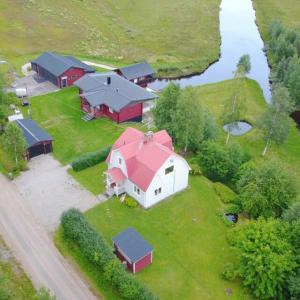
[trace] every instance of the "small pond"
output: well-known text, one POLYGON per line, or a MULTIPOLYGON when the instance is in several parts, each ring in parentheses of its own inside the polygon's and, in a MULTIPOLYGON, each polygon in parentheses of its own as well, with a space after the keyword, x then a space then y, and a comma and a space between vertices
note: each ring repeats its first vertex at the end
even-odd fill
POLYGON ((226 132, 230 132, 231 135, 238 136, 242 135, 246 133, 252 129, 252 125, 244 121, 240 121, 236 123, 236 126, 232 126, 229 124, 223 126, 223 128, 226 132))
POLYGON ((203 73, 199 75, 195 75, 190 77, 171 80, 156 80, 148 86, 155 90, 161 90, 165 88, 167 84, 171 81, 178 83, 181 87, 185 87, 189 85, 194 86, 210 83, 218 82, 224 80, 233 78, 233 73, 240 57, 245 54, 249 54, 251 59, 251 71, 248 76, 259 83, 265 95, 265 99, 269 102, 271 97, 269 77, 270 71, 265 52, 263 51, 264 45, 257 26, 255 12, 251 0, 222 0, 219 13, 220 25, 221 45, 220 52, 221 56, 219 60, 213 64, 203 73))
POLYGON ((224 213, 225 218, 229 221, 233 223, 237 223, 238 221, 238 214, 236 214, 224 213))

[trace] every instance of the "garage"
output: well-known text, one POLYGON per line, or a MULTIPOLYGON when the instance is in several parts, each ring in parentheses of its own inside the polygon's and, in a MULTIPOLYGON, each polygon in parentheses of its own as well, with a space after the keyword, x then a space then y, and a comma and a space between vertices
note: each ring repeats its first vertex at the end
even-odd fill
POLYGON ((49 153, 53 151, 52 144, 53 140, 51 136, 45 131, 36 123, 31 119, 20 119, 15 121, 20 128, 22 129, 24 136, 25 139, 28 146, 27 148, 27 152, 26 156, 28 160, 32 158, 40 155, 49 153))

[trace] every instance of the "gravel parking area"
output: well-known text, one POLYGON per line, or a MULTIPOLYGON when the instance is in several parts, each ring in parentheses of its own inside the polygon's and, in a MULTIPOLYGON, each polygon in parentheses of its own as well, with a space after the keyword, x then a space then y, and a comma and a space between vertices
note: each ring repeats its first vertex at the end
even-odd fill
POLYGON ((27 76, 20 78, 19 77, 13 85, 12 84, 13 89, 20 88, 26 88, 29 97, 34 96, 45 94, 59 90, 57 86, 48 81, 47 81, 40 77, 35 73, 30 72, 32 73, 31 74, 27 76))
POLYGON ((50 231, 54 231, 59 222, 62 212, 74 206, 82 211, 84 211, 99 203, 99 199, 79 185, 75 179, 67 173, 67 167, 62 165, 49 154, 47 155, 41 155, 32 159, 29 163, 29 170, 23 173, 12 182, 23 198, 26 203, 31 209, 36 218, 50 231))

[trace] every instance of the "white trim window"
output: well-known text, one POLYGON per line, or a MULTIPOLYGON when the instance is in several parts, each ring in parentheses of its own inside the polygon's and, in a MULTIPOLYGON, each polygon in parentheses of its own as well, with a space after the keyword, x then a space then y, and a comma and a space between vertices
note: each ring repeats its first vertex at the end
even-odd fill
POLYGON ((120 166, 122 163, 122 159, 120 158, 118 159, 120 166))
POLYGON ((134 187, 134 192, 138 195, 140 195, 140 188, 138 188, 135 184, 134 187))
POLYGON ((157 189, 156 188, 154 192, 155 196, 159 195, 160 193, 161 195, 162 189, 161 187, 157 189))
POLYGON ((109 112, 112 114, 115 112, 109 107, 109 112))
POLYGON ((165 175, 172 173, 174 170, 174 165, 171 166, 165 169, 165 175))

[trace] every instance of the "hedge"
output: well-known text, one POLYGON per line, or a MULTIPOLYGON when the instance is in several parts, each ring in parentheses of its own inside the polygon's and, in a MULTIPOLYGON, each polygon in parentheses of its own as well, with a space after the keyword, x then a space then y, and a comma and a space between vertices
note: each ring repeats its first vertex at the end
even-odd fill
POLYGON ((79 157, 73 161, 71 165, 72 165, 73 170, 77 172, 93 166, 105 160, 109 153, 111 149, 111 146, 109 146, 98 151, 87 153, 79 157))
POLYGON ((62 227, 64 236, 76 244, 80 249, 82 253, 95 267, 100 269, 103 273, 105 278, 113 287, 117 289, 119 293, 124 299, 131 300, 159 300, 156 296, 138 281, 131 274, 126 271, 121 263, 114 254, 112 249, 99 232, 95 231, 89 224, 82 213, 78 210, 73 208, 63 213, 61 220, 62 227))

